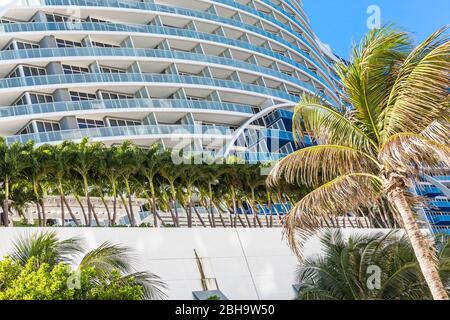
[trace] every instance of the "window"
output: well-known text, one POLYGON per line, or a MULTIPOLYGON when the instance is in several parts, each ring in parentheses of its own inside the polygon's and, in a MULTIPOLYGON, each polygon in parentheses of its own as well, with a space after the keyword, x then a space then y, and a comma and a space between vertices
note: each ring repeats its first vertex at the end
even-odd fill
POLYGON ((111 22, 104 20, 96 18, 89 17, 88 19, 90 22, 97 23, 111 23, 111 22))
POLYGON ((92 100, 96 100, 97 98, 95 94, 93 94, 81 92, 70 91, 69 93, 71 98, 71 101, 79 101, 92 100))
POLYGON ((135 97, 132 95, 119 93, 105 92, 101 92, 101 95, 104 100, 112 100, 127 99, 131 99, 135 97))
POLYGON ((30 66, 23 66, 24 75, 27 77, 28 76, 42 76, 46 75, 46 70, 45 68, 30 66))
POLYGON ((33 93, 29 93, 31 104, 48 103, 49 103, 53 102, 53 98, 52 95, 41 94, 33 93))
POLYGON ((14 44, 12 41, 8 46, 3 49, 6 51, 10 51, 15 50, 14 44))
POLYGON ((8 78, 16 78, 21 77, 20 71, 19 67, 16 67, 16 69, 10 73, 7 77, 8 78))
POLYGON ((302 95, 298 92, 290 91, 288 91, 289 94, 298 98, 302 97, 300 96, 302 95))
POLYGON ((16 22, 11 20, 5 19, 0 19, 0 23, 3 24, 7 24, 16 23, 16 22))
POLYGON ((96 47, 111 48, 118 48, 121 46, 117 45, 116 45, 104 43, 92 41, 92 46, 96 47))
POLYGON ((70 65, 65 65, 63 64, 62 66, 64 74, 84 74, 89 73, 89 69, 85 67, 74 66, 70 65))
POLYGON ((100 67, 102 73, 125 73, 126 71, 127 70, 117 68, 107 67, 100 67))
POLYGON ((200 101, 205 100, 204 98, 192 96, 187 95, 186 98, 188 101, 200 101))
POLYGON ((83 47, 82 43, 80 42, 73 41, 61 39, 56 39, 56 43, 59 48, 70 47, 83 47))
POLYGON ((45 132, 60 131, 60 127, 59 123, 55 122, 48 122, 40 121, 36 121, 36 124, 38 132, 45 132))
POLYGON ((15 105, 19 106, 20 105, 27 105, 28 103, 26 97, 26 93, 24 93, 19 99, 18 98, 14 104, 15 105))
POLYGON ((48 22, 79 22, 84 21, 80 18, 76 17, 72 17, 56 14, 46 14, 47 23, 48 22))
POLYGON ((280 119, 269 127, 272 129, 284 131, 286 131, 286 129, 284 123, 282 119, 280 119))
POLYGON ((135 126, 139 126, 143 124, 141 123, 143 122, 134 120, 118 119, 111 119, 109 120, 110 126, 114 127, 135 126))
POLYGON ((293 76, 293 72, 289 71, 281 71, 282 73, 289 76, 293 76))
POLYGON ((34 129, 32 123, 29 123, 28 125, 19 132, 19 135, 31 134, 34 133, 34 129))
POLYGON ((16 42, 18 50, 29 49, 37 49, 41 47, 37 44, 19 41, 16 42))
POLYGON ((77 118, 77 121, 79 129, 94 128, 98 128, 105 127, 104 121, 100 120, 96 120, 88 119, 77 118))

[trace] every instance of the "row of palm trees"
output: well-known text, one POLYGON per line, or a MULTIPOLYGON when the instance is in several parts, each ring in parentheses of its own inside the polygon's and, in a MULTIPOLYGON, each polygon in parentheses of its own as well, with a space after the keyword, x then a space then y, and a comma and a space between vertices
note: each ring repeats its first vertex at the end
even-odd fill
POLYGON ((225 226, 225 220, 221 213, 230 213, 227 223, 235 226, 238 221, 249 227, 259 227, 272 224, 274 219, 281 219, 283 213, 273 209, 275 217, 271 216, 262 221, 258 214, 258 205, 266 204, 270 207, 275 203, 284 205, 284 213, 288 211, 287 203, 298 200, 304 193, 305 189, 282 186, 275 188, 265 188, 265 177, 262 173, 263 165, 250 165, 240 164, 230 158, 226 164, 193 164, 198 159, 186 159, 188 164, 176 164, 172 159, 172 152, 164 151, 158 144, 146 149, 127 141, 119 145, 108 147, 101 143, 91 142, 86 138, 80 144, 68 141, 58 145, 44 145, 37 147, 31 142, 24 144, 15 143, 10 145, 0 140, 0 179, 3 214, 1 220, 3 225, 10 225, 9 216, 14 212, 23 217, 27 207, 36 207, 39 226, 47 226, 45 199, 49 196, 58 196, 61 204, 61 216, 62 224, 68 218, 79 224, 68 197, 75 198, 89 227, 94 221, 100 225, 98 216, 93 205, 92 198, 101 199, 107 213, 109 226, 115 226, 118 222, 118 207, 123 206, 131 226, 137 226, 136 209, 133 204, 137 198, 147 200, 147 210, 153 212, 153 225, 164 224, 159 211, 170 213, 175 227, 180 225, 180 206, 185 210, 188 226, 192 228, 194 213, 204 226, 209 225, 215 227, 218 221, 225 226), (204 220, 194 202, 208 210, 208 221, 204 220), (231 213, 246 211, 251 214, 236 214, 231 217, 231 213))

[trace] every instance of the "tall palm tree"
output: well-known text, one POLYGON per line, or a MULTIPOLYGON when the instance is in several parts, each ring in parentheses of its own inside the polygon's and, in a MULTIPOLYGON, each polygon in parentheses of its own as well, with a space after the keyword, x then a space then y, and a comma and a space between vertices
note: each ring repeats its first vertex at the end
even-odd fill
POLYGON ((2 205, 3 213, 0 223, 6 226, 10 225, 9 213, 10 209, 10 194, 12 181, 21 179, 22 171, 29 166, 29 162, 27 160, 29 157, 29 146, 16 143, 8 145, 4 139, 0 137, 0 171, 2 178, 1 183, 2 181, 4 192, 4 200, 2 205))
POLYGON ((345 113, 345 106, 338 110, 314 98, 304 98, 294 112, 294 132, 301 137, 305 129, 317 139, 319 145, 300 150, 282 160, 273 170, 268 182, 274 184, 284 176, 288 182, 299 182, 315 189, 296 204, 286 221, 289 242, 297 254, 301 256, 299 244, 317 228, 319 218, 327 218, 363 208, 374 209, 387 199, 391 212, 407 233, 426 281, 435 299, 449 299, 441 280, 436 265, 436 256, 426 238, 418 226, 412 206, 412 200, 408 192, 412 179, 417 178, 421 173, 432 174, 450 166, 450 112, 448 95, 450 62, 450 44, 447 27, 436 32, 414 49, 408 34, 385 27, 368 33, 360 45, 353 50, 351 63, 338 66, 345 93, 353 108, 345 113))
POLYGON ((142 167, 140 174, 147 180, 142 184, 147 184, 149 191, 149 194, 144 186, 144 194, 149 198, 149 202, 151 205, 151 210, 153 214, 154 218, 154 226, 157 227, 158 225, 158 217, 156 196, 156 192, 155 185, 157 177, 159 173, 159 169, 162 165, 164 160, 168 158, 168 154, 163 156, 161 150, 162 150, 161 145, 155 144, 146 151, 143 157, 142 167))
MULTIPOLYGON (((28 149, 29 157, 29 166, 26 171, 26 175, 30 180, 36 200, 36 206, 38 214, 39 226, 47 226, 47 222, 46 211, 44 201, 44 179, 46 179, 49 172, 49 159, 50 153, 48 148, 46 145, 37 148, 31 143, 27 145, 28 149)), ((64 220, 63 225, 64 227, 64 220)))
MULTIPOLYGON (((299 289, 299 299, 304 300, 417 300, 432 299, 431 295, 418 266, 416 257, 407 238, 395 232, 385 234, 353 235, 346 240, 340 230, 326 230, 320 238, 323 249, 323 254, 308 260, 299 269, 298 275, 299 289), (381 271, 378 279, 373 277, 377 271, 381 271)), ((450 241, 440 253, 441 274, 443 278, 449 280, 446 266, 450 263, 450 257, 448 248, 450 241)))
POLYGON ((122 282, 125 283, 125 279, 133 278, 143 289, 142 299, 163 299, 167 297, 164 291, 166 285, 155 274, 145 271, 136 272, 134 264, 135 257, 130 249, 126 247, 105 242, 98 247, 92 250, 87 252, 83 242, 80 238, 70 238, 66 240, 59 240, 55 232, 41 232, 20 237, 13 243, 13 252, 9 254, 12 260, 24 266, 31 257, 35 258, 36 263, 40 265, 45 263, 54 268, 58 263, 65 263, 71 265, 75 265, 78 256, 84 253, 77 267, 78 270, 93 268, 96 273, 95 277, 89 280, 95 284, 100 284, 100 280, 102 276, 110 274, 115 271, 120 272, 122 282))
POLYGON ((77 144, 71 142, 67 142, 67 154, 72 163, 71 169, 77 174, 79 175, 82 181, 82 186, 87 205, 88 214, 87 215, 88 219, 87 224, 91 227, 93 211, 90 196, 90 184, 89 179, 94 171, 98 163, 101 162, 102 151, 105 147, 100 143, 89 143, 88 138, 84 138, 81 143, 77 144))
POLYGON ((56 145, 50 145, 46 147, 49 153, 49 173, 53 179, 55 186, 60 198, 61 214, 62 223, 64 226, 65 214, 65 208, 67 208, 68 212, 76 226, 79 226, 79 223, 72 210, 66 198, 64 185, 69 178, 69 172, 71 169, 71 160, 68 154, 67 146, 67 142, 63 142, 62 144, 56 145))
MULTIPOLYGON (((120 145, 116 148, 116 156, 118 161, 120 165, 119 169, 120 175, 123 181, 124 187, 125 192, 128 199, 129 212, 130 218, 130 222, 131 226, 135 227, 136 223, 135 216, 133 211, 132 190, 130 182, 130 179, 140 170, 142 161, 143 161, 143 156, 138 147, 129 141, 125 141, 120 145)), ((125 207, 127 205, 124 203, 125 207)))

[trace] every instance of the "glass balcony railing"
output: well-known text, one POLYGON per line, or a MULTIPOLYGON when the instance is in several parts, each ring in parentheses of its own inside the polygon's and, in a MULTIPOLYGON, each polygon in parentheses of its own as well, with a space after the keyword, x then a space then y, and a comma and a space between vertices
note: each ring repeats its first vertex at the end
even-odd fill
MULTIPOLYGON (((257 52, 292 65, 303 71, 320 82, 332 92, 335 92, 328 83, 322 78, 299 63, 291 59, 273 51, 260 46, 256 46, 244 41, 236 40, 212 34, 199 32, 191 30, 165 27, 161 26, 139 25, 132 25, 109 23, 75 22, 59 23, 43 23, 37 22, 35 23, 26 23, 0 24, 0 33, 30 32, 45 31, 73 31, 77 30, 90 31, 113 32, 141 33, 157 35, 182 37, 201 40, 212 41, 220 44, 224 44, 257 52)), ((317 65, 326 75, 326 71, 321 66, 317 65)))
POLYGON ((6 138, 7 143, 11 144, 16 142, 25 143, 31 140, 38 144, 62 142, 68 140, 80 140, 85 137, 105 139, 110 138, 117 138, 124 141, 128 138, 143 136, 158 136, 156 137, 176 135, 179 140, 179 136, 186 137, 190 135, 226 136, 230 136, 234 131, 227 127, 201 125, 142 125, 140 126, 107 127, 84 129, 75 129, 56 131, 38 133, 21 135, 10 136, 6 138))
POLYGON ((283 91, 268 88, 256 85, 234 81, 195 76, 183 76, 167 74, 152 74, 130 73, 119 74, 97 73, 90 73, 86 74, 68 74, 52 75, 31 77, 15 78, 0 79, 0 89, 11 88, 19 88, 71 84, 101 83, 136 84, 142 85, 148 83, 162 83, 169 86, 172 84, 184 84, 213 87, 223 90, 225 89, 236 90, 247 92, 253 92, 256 94, 262 94, 279 98, 294 102, 298 102, 298 97, 289 94, 283 91))
MULTIPOLYGON (((119 48, 81 47, 83 48, 47 48, 9 51, 0 51, 0 60, 20 60, 42 58, 71 57, 85 56, 94 57, 123 57, 146 58, 153 58, 175 60, 203 61, 208 63, 220 65, 226 65, 244 69, 276 77, 295 84, 312 92, 317 93, 317 89, 313 87, 310 83, 306 83, 294 77, 285 74, 276 70, 241 61, 221 57, 204 55, 195 53, 176 51, 151 49, 119 48)), ((332 100, 329 97, 330 103, 332 100)))
POLYGON ((11 106, 5 107, 0 107, 0 118, 50 113, 95 110, 146 109, 162 108, 171 109, 214 110, 228 112, 236 112, 249 114, 253 114, 253 110, 250 106, 212 101, 196 101, 173 99, 129 99, 125 100, 100 100, 78 101, 68 101, 28 105, 11 106))
MULTIPOLYGON (((185 8, 180 8, 147 2, 133 1, 103 0, 19 0, 19 4, 23 6, 36 5, 67 6, 71 5, 84 6, 109 7, 146 10, 182 15, 206 19, 232 25, 258 33, 288 46, 297 51, 301 49, 292 45, 281 37, 272 34, 258 27, 235 20, 226 18, 207 12, 185 8)), ((282 29, 291 33, 307 46, 311 50, 315 52, 318 57, 322 57, 317 51, 304 37, 297 33, 288 26, 270 16, 248 6, 240 4, 231 0, 217 0, 216 2, 225 4, 232 7, 245 11, 276 24, 282 29)), ((264 2, 279 11, 290 17, 284 10, 268 1, 264 0, 264 2)), ((314 40, 314 36, 309 31, 300 24, 297 25, 314 40)), ((310 56, 307 52, 301 51, 301 53, 310 56)))

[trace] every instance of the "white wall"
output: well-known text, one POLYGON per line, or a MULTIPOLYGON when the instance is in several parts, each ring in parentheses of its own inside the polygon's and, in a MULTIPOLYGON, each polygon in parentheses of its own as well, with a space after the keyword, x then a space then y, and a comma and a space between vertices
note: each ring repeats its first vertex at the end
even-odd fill
MULTIPOLYGON (((194 248, 202 260, 207 278, 215 278, 220 290, 230 299, 293 299, 295 295, 292 285, 295 281, 295 273, 297 266, 297 261, 282 238, 282 229, 174 229, 120 228, 55 228, 61 239, 77 236, 83 237, 89 249, 93 249, 105 241, 109 241, 132 248, 136 253, 140 270, 148 270, 160 276, 169 286, 168 294, 170 299, 192 299, 192 291, 202 290, 200 279, 200 275, 194 255, 194 248)), ((0 233, 0 257, 12 250, 12 240, 19 236, 35 232, 36 228, 1 228, 0 233)), ((317 239, 313 239, 308 243, 305 254, 310 255, 320 253, 320 244, 317 239)))

